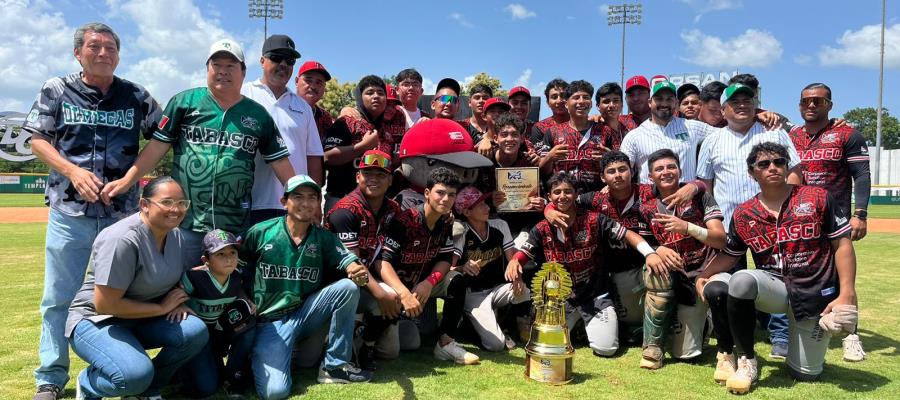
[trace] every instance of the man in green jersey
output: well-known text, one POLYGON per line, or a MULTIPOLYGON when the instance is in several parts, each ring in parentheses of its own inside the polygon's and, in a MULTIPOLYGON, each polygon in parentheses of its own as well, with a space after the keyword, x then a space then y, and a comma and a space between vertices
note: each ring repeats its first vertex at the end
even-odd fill
POLYGON ((317 378, 320 383, 340 383, 363 382, 371 380, 371 372, 360 370, 351 364, 353 333, 359 296, 358 286, 368 283, 368 270, 358 262, 358 257, 346 249, 333 233, 312 223, 321 205, 321 188, 307 175, 299 175, 288 179, 281 201, 288 213, 283 217, 267 220, 253 226, 247 233, 240 255, 245 274, 252 275, 254 301, 257 306, 258 322, 251 363, 255 378, 257 392, 261 399, 281 399, 289 396, 292 384, 290 368, 292 350, 295 342, 317 333, 330 321, 325 356, 317 378), (343 279, 322 288, 326 268, 344 271, 349 279, 343 279))
POLYGON ((207 86, 190 89, 175 95, 169 102, 158 125, 159 129, 123 178, 110 183, 113 187, 108 190, 110 197, 127 190, 142 176, 154 167, 170 148, 175 152, 172 175, 181 185, 191 205, 181 227, 184 234, 183 252, 186 266, 198 266, 202 250, 202 239, 205 233, 216 228, 232 232, 243 232, 250 209, 256 154, 261 154, 282 184, 294 174, 287 150, 274 122, 265 108, 239 93, 247 70, 242 50, 236 42, 224 38, 211 46, 207 63, 207 86))

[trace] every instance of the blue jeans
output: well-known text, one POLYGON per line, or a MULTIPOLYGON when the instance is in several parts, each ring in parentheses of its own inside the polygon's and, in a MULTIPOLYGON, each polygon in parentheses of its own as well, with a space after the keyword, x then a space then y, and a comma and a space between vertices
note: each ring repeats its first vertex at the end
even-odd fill
POLYGON ((70 216, 52 209, 49 212, 46 234, 44 288, 40 308, 42 323, 39 352, 40 365, 35 369, 34 374, 37 385, 52 384, 64 389, 69 377, 69 361, 68 344, 65 337, 65 325, 70 304, 83 282, 94 239, 100 231, 116 222, 115 218, 98 218, 79 216, 70 216))
POLYGON ((339 367, 350 362, 352 357, 352 345, 356 311, 359 298, 359 289, 351 280, 344 278, 309 295, 304 301, 301 307, 290 314, 278 320, 267 322, 259 322, 256 327, 256 333, 251 360, 257 393, 261 399, 286 399, 290 394, 292 383, 290 368, 292 351, 295 341, 315 334, 320 328, 331 320, 327 341, 327 346, 323 366, 329 369, 339 367))
POLYGON ((787 344, 789 340, 789 327, 788 316, 785 314, 771 314, 767 325, 771 342, 772 344, 779 343, 787 344))
POLYGON ((209 328, 209 335, 210 339, 198 355, 189 361, 183 370, 187 376, 190 395, 200 398, 208 397, 216 393, 224 380, 232 380, 236 374, 242 370, 248 359, 253 345, 255 334, 255 327, 230 338, 225 333, 209 328), (227 363, 223 364, 223 358, 226 354, 228 358, 227 363))
POLYGON ((130 320, 114 318, 96 323, 88 320, 81 320, 75 328, 70 339, 73 351, 89 365, 79 374, 79 383, 84 394, 88 397, 115 397, 132 395, 157 396, 161 388, 169 382, 176 371, 202 350, 208 339, 208 331, 205 324, 198 317, 190 316, 179 323, 168 322, 164 316, 160 317, 130 320), (162 348, 152 361, 144 349, 162 348))

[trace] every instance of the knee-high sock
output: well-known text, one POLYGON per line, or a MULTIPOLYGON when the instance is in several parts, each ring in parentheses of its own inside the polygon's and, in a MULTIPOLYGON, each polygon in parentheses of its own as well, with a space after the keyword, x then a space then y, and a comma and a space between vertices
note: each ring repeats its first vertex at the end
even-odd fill
POLYGON ((458 326, 461 320, 463 313, 466 291, 466 284, 462 275, 458 275, 448 284, 447 295, 444 299, 443 314, 439 329, 439 334, 445 334, 451 338, 455 338, 458 326))
POLYGON ((755 313, 755 302, 751 299, 740 299, 730 295, 727 300, 727 306, 729 326, 731 331, 735 346, 735 358, 746 355, 749 359, 755 357, 754 344, 754 332, 756 324, 755 313))
POLYGON ((729 319, 727 307, 728 291, 728 285, 720 281, 712 281, 705 286, 703 291, 704 297, 709 305, 717 340, 717 351, 728 353, 732 353, 734 349, 734 343, 729 324, 729 319))

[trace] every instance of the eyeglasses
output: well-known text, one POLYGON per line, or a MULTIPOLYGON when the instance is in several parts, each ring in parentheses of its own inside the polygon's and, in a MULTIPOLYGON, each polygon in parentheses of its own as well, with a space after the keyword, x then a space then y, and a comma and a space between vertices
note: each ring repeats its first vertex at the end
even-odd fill
POLYGON ((166 209, 170 209, 176 208, 180 210, 186 210, 190 205, 191 201, 186 199, 181 200, 165 199, 158 201, 151 199, 145 199, 150 202, 156 204, 160 207, 166 209))
POLYGON ((451 95, 440 95, 442 96, 437 96, 433 99, 444 104, 456 104, 459 100, 457 96, 451 95))
POLYGON ((785 167, 787 164, 787 159, 782 157, 777 158, 773 159, 760 160, 753 164, 756 168, 761 170, 766 169, 772 164, 774 163, 775 166, 781 168, 785 167))
POLYGON ((279 55, 275 54, 269 54, 265 57, 274 63, 278 64, 284 61, 287 65, 292 66, 295 64, 296 60, 295 58, 288 56, 279 55))
POLYGON ((817 107, 821 107, 825 106, 831 102, 831 100, 824 97, 805 97, 801 99, 799 105, 802 107, 807 107, 811 103, 817 107))
POLYGON ((387 158, 380 154, 368 154, 361 158, 359 165, 361 167, 378 167, 382 168, 387 169, 390 164, 390 159, 387 158))
POLYGON ((422 86, 423 85, 419 82, 409 81, 404 81, 399 84, 399 86, 404 88, 407 89, 412 89, 421 88, 422 86))

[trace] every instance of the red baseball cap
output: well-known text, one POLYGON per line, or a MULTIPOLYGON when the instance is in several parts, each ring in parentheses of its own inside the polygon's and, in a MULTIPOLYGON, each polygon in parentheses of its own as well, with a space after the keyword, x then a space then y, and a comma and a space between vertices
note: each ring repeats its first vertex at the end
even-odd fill
POLYGON ((491 106, 495 106, 500 107, 504 109, 504 111, 511 111, 511 106, 498 97, 492 97, 485 101, 482 107, 483 112, 487 112, 491 106))
POLYGON ((316 61, 311 61, 303 63, 298 72, 298 76, 302 75, 307 72, 312 71, 318 71, 324 75, 326 81, 331 80, 331 76, 322 64, 316 61))
POLYGON ((523 94, 530 98, 531 96, 530 92, 526 87, 522 86, 516 86, 511 89, 508 93, 508 98, 512 98, 514 96, 518 94, 523 94))
POLYGON ((391 156, 381 150, 373 149, 367 151, 360 157, 357 169, 361 170, 366 169, 380 169, 390 174, 391 156))
POLYGON ((394 101, 398 103, 400 103, 400 102, 396 89, 390 84, 386 84, 386 91, 387 101, 394 101))
POLYGON ((473 142, 467 131, 459 124, 449 119, 438 118, 418 123, 408 130, 401 141, 399 149, 400 159, 422 156, 439 160, 465 168, 491 167, 493 164, 489 159, 473 151, 473 142))
POLYGON ((658 83, 664 81, 668 81, 668 78, 664 75, 656 75, 651 78, 650 83, 651 83, 651 87, 656 85, 658 83))
POLYGON ((635 87, 643 87, 650 91, 650 85, 648 80, 644 76, 640 75, 635 75, 637 76, 633 76, 626 81, 626 86, 625 91, 626 93, 635 87))

